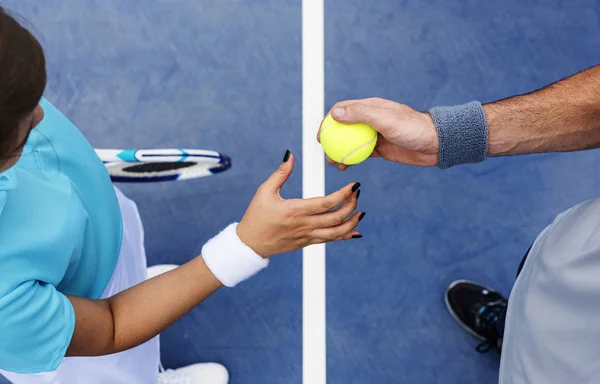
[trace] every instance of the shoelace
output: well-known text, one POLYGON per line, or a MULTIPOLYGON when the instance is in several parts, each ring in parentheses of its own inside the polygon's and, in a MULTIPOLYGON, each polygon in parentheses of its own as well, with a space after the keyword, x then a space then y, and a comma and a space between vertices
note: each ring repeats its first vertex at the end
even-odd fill
POLYGON ((191 384, 189 376, 183 373, 173 370, 169 369, 165 370, 161 362, 159 365, 159 374, 157 379, 156 384, 191 384))
POLYGON ((485 353, 497 346, 500 336, 497 330, 496 325, 499 315, 506 305, 506 303, 500 300, 498 301, 492 302, 480 308, 476 321, 476 325, 479 333, 486 339, 476 347, 477 352, 481 353, 485 353))

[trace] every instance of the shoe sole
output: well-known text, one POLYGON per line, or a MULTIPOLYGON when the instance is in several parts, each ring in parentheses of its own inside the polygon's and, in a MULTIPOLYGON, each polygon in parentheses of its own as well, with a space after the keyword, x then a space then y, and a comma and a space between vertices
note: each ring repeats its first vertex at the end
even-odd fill
MULTIPOLYGON (((447 289, 444 295, 444 301, 447 308, 448 312, 453 319, 467 332, 476 338, 482 341, 486 339, 477 334, 464 324, 454 313, 448 300, 448 295, 449 291, 457 285, 463 283, 475 284, 476 285, 481 286, 481 284, 468 280, 457 280, 450 284, 450 285, 447 289)), ((496 292, 487 287, 483 286, 483 287, 491 292, 496 292)))

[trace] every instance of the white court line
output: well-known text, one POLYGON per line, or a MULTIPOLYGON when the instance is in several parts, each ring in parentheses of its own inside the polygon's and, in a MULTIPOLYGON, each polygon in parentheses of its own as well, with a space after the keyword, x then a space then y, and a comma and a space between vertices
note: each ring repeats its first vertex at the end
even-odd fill
MULTIPOLYGON (((303 86, 303 197, 307 198, 325 195, 325 174, 324 154, 316 139, 316 133, 324 114, 324 0, 302 0, 302 62, 303 86)), ((325 245, 314 245, 303 250, 303 384, 326 384, 326 324, 325 245)))

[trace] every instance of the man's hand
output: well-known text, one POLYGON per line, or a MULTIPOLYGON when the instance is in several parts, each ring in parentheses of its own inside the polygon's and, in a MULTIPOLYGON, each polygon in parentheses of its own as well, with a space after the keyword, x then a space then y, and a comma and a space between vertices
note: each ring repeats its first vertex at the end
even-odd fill
MULTIPOLYGON (((389 161, 420 166, 435 166, 438 162, 438 152, 439 144, 436 129, 429 114, 417 111, 407 106, 392 101, 376 98, 359 100, 351 100, 338 103, 331 109, 330 113, 335 120, 345 124, 361 123, 368 124, 379 132, 378 143, 371 157, 382 157, 389 161)), ((344 170, 349 167, 343 164, 337 164, 338 169, 344 170)), ((327 158, 328 164, 336 164, 333 160, 327 158)), ((316 139, 320 141, 320 129, 316 139)))
MULTIPOLYGON (((600 64, 536 91, 483 105, 488 127, 488 156, 500 156, 550 152, 564 152, 600 148, 600 64)), ((330 112, 334 119, 343 123, 364 123, 370 125, 379 132, 378 142, 372 157, 382 157, 390 161, 412 165, 433 166, 438 164, 439 142, 436 129, 429 114, 416 111, 408 106, 376 98, 371 99, 343 101, 335 105, 330 112)), ((339 170, 346 170, 346 165, 338 164, 339 170)), ((328 159, 329 164, 335 164, 332 160, 328 159)))

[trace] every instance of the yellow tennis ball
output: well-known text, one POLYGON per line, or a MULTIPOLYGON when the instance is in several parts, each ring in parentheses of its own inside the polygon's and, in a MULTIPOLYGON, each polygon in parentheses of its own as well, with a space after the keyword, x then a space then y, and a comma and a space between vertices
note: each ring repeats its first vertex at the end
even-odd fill
POLYGON ((322 122, 320 137, 321 144, 328 157, 339 163, 349 165, 355 165, 367 159, 373 151, 377 142, 377 133, 371 126, 364 124, 345 124, 335 121, 329 113, 322 122))

